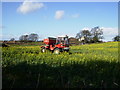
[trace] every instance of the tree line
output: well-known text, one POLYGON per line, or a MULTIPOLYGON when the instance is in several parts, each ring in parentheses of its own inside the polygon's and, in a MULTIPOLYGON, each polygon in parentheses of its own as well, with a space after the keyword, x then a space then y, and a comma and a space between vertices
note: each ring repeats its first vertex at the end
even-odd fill
POLYGON ((38 41, 39 37, 39 35, 34 33, 32 33, 28 35, 21 35, 19 38, 20 41, 38 41))
MULTIPOLYGON (((75 38, 79 40, 80 42, 85 43, 91 43, 102 42, 102 39, 104 39, 103 34, 103 30, 98 26, 96 27, 95 27, 90 30, 85 30, 87 29, 83 30, 82 30, 76 34, 75 38)), ((28 35, 22 35, 19 37, 19 41, 27 42, 28 41, 34 41, 32 42, 38 41, 39 37, 39 35, 35 33, 32 33, 28 35)), ((118 35, 117 35, 111 40, 116 41, 120 41, 120 36, 118 35)), ((16 39, 12 38, 11 37, 10 41, 14 41, 16 39)))
POLYGON ((99 28, 99 27, 95 27, 90 30, 83 30, 77 33, 76 38, 80 40, 81 42, 88 43, 92 43, 101 42, 104 37, 103 38, 103 33, 102 29, 99 28))

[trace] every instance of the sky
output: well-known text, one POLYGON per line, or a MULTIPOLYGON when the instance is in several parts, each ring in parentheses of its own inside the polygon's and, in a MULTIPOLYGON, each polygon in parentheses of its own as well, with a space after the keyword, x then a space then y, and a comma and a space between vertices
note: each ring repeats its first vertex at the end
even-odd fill
POLYGON ((77 33, 84 29, 89 29, 89 30, 94 27, 98 26, 103 29, 103 33, 104 38, 103 41, 112 41, 112 38, 118 35, 118 3, 116 2, 29 2, 26 0, 23 2, 2 2, 2 24, 0 27, 1 29, 2 27, 2 35, 0 35, 1 38, 0 39, 5 40, 10 40, 11 38, 15 38, 17 41, 21 35, 23 35, 32 33, 36 33, 40 36, 39 37, 40 40, 51 36, 55 37, 64 35, 68 35, 70 37, 75 37, 77 33))

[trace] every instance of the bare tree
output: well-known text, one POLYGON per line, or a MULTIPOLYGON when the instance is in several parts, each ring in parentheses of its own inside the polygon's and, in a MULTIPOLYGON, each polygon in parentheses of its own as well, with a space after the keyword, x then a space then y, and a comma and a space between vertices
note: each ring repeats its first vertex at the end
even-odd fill
POLYGON ((118 35, 114 37, 113 40, 114 41, 120 41, 120 36, 118 35))
POLYGON ((11 38, 10 41, 15 41, 15 38, 11 38))
POLYGON ((83 30, 80 32, 76 34, 76 38, 81 40, 82 38, 82 42, 87 43, 91 43, 98 42, 102 41, 100 40, 103 39, 103 33, 102 29, 99 28, 99 27, 95 27, 90 30, 83 30), (84 41, 83 39, 84 37, 84 41))
POLYGON ((28 41, 28 35, 23 35, 19 37, 19 40, 22 41, 28 41))
POLYGON ((32 33, 29 35, 28 36, 28 40, 31 41, 37 41, 39 37, 38 34, 32 33))
POLYGON ((87 43, 88 41, 89 43, 91 34, 89 30, 82 30, 81 32, 77 33, 76 38, 79 39, 83 38, 84 36, 84 38, 83 42, 87 43))
POLYGON ((20 36, 19 40, 22 41, 37 41, 39 37, 38 34, 32 33, 28 35, 24 35, 20 36))
POLYGON ((103 33, 102 29, 99 28, 99 27, 95 27, 91 29, 92 41, 95 42, 99 42, 102 38, 103 40, 103 33))

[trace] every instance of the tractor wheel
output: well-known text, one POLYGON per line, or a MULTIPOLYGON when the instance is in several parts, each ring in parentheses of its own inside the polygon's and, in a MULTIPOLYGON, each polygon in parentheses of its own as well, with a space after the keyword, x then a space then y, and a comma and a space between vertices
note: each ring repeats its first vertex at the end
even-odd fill
POLYGON ((46 51, 46 48, 42 48, 41 51, 43 53, 47 52, 46 51))
POLYGON ((65 52, 69 52, 69 50, 65 50, 65 52))
POLYGON ((54 54, 59 54, 60 53, 60 49, 58 48, 57 47, 54 51, 54 54))

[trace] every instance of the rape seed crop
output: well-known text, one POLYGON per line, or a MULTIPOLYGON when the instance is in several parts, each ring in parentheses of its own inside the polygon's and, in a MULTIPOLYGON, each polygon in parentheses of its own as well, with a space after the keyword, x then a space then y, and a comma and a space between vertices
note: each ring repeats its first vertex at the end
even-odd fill
POLYGON ((119 88, 120 86, 120 63, 118 57, 118 42, 106 42, 108 43, 104 43, 85 45, 71 46, 70 49, 70 53, 65 52, 61 53, 58 55, 56 55, 50 52, 45 53, 41 53, 40 46, 16 46, 6 47, 2 48, 2 68, 3 88, 54 88, 119 88))

